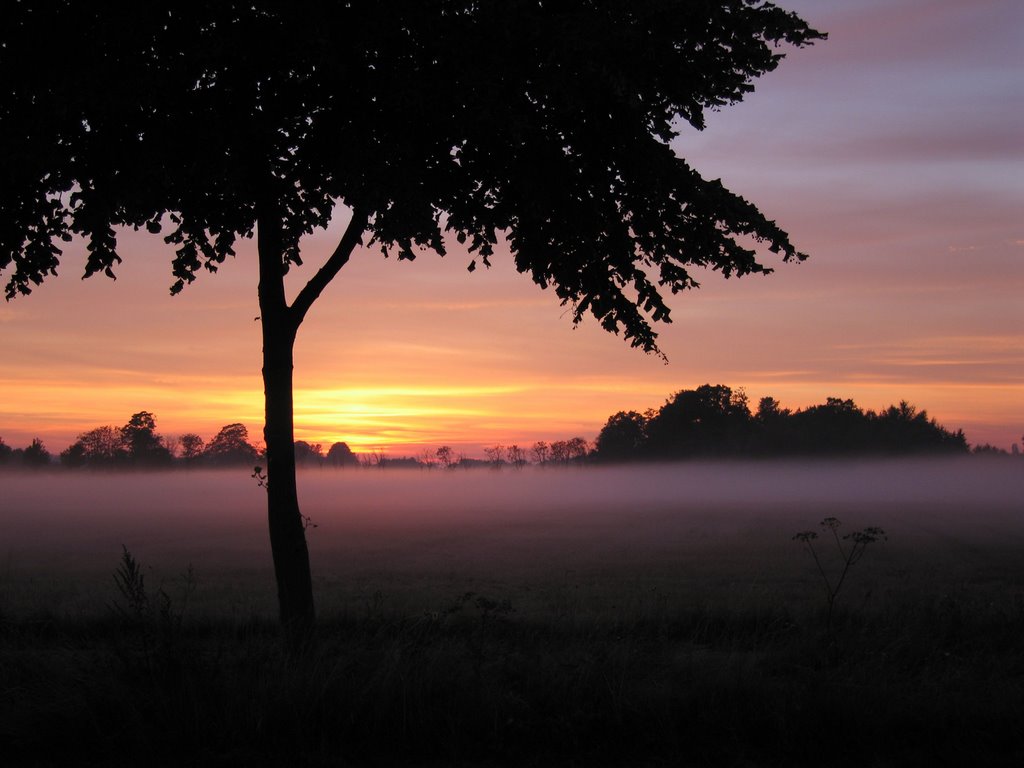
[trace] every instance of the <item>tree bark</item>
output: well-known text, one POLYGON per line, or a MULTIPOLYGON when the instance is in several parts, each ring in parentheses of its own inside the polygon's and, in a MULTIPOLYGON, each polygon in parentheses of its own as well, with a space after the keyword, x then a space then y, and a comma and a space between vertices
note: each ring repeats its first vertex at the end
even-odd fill
POLYGON ((260 211, 258 223, 258 243, 260 272, 259 293, 263 341, 263 375, 265 398, 265 419, 264 436, 266 447, 269 534, 278 596, 280 622, 291 639, 303 638, 311 631, 315 618, 310 565, 304 521, 298 506, 295 470, 293 412, 293 349, 297 327, 285 299, 280 217, 275 210, 260 211))

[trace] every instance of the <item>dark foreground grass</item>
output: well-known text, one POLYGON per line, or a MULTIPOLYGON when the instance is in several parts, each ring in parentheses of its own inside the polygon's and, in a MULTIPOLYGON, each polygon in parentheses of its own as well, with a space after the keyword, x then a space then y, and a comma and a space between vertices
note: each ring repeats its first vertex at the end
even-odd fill
POLYGON ((375 605, 322 619, 313 643, 301 655, 286 655, 274 623, 125 610, 93 618, 0 617, 0 762, 6 765, 390 766, 468 765, 861 766, 1024 765, 1024 605, 1018 595, 978 602, 923 596, 870 610, 838 611, 831 640, 824 635, 824 612, 810 607, 795 611, 781 603, 739 610, 683 609, 627 619, 522 616, 508 600, 464 593, 438 610, 400 613, 375 605))

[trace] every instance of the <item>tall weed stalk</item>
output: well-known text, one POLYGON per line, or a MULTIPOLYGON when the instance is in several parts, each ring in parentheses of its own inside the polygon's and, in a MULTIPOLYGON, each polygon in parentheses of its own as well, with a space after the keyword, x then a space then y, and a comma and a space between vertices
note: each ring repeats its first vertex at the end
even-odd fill
POLYGON ((877 527, 869 527, 841 536, 838 531, 842 524, 838 518, 827 517, 818 524, 835 544, 839 564, 837 577, 833 569, 832 577, 822 561, 824 552, 820 556, 814 542, 818 539, 818 533, 812 530, 799 532, 793 536, 793 540, 802 542, 813 559, 825 589, 827 603, 826 634, 831 640, 834 611, 836 600, 847 579, 853 565, 860 561, 869 545, 880 540, 887 540, 884 529, 877 527))

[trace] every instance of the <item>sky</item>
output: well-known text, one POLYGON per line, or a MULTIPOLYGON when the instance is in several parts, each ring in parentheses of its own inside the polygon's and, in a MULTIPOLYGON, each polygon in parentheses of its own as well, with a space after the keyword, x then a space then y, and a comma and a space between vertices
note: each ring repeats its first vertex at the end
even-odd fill
MULTIPOLYGON (((711 115, 702 134, 684 126, 672 146, 707 178, 718 178, 781 225, 809 259, 801 264, 777 264, 774 275, 725 280, 708 272, 700 289, 671 298, 673 324, 660 326, 659 343, 669 362, 640 352, 587 319, 577 328, 552 292, 539 289, 499 251, 490 270, 466 271, 470 259, 453 243, 445 259, 426 253, 412 263, 384 259, 376 249, 359 249, 307 316, 296 345, 296 438, 325 445, 345 440, 353 449, 411 456, 446 443, 473 456, 484 446, 594 436, 615 411, 658 408, 673 392, 711 382, 744 389, 753 404, 768 394, 793 410, 839 396, 876 410, 905 399, 971 441, 1008 448, 1024 434, 1024 29, 1024 4, 1016 0, 779 0, 830 37, 810 48, 793 51, 743 102, 711 115)), ((243 422, 258 441, 263 411, 254 242, 242 242, 236 258, 171 298, 170 252, 158 236, 123 232, 117 282, 98 276, 83 282, 84 248, 77 242, 66 250, 59 277, 0 308, 0 439, 20 447, 38 435, 56 453, 93 426, 124 424, 135 411, 152 411, 164 435, 196 432, 208 440, 223 424, 243 422)), ((304 267, 292 271, 291 295, 333 249, 344 221, 303 241, 304 267)))

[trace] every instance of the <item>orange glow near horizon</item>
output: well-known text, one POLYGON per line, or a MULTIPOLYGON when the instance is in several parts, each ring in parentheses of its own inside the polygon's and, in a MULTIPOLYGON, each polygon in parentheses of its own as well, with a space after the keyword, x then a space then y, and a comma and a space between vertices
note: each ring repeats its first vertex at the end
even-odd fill
MULTIPOLYGON (((873 318, 863 317, 842 284, 838 289, 826 276, 835 263, 825 246, 822 266, 782 267, 776 276, 735 281, 708 279, 702 289, 673 300, 675 322, 659 330, 669 364, 633 349, 588 321, 574 330, 554 298, 514 272, 506 259, 484 274, 468 276, 456 257, 397 264, 360 251, 303 324, 296 347, 295 398, 296 438, 325 446, 344 440, 353 450, 412 456, 446 443, 475 456, 485 444, 520 444, 579 436, 592 440, 613 412, 657 408, 675 391, 710 383, 745 389, 754 410, 760 397, 771 395, 793 410, 824 402, 830 396, 854 399, 861 408, 877 410, 906 399, 950 429, 963 428, 972 443, 990 442, 1006 448, 1020 437, 1024 396, 1024 329, 1008 321, 1018 296, 1012 272, 1002 286, 987 287, 975 302, 993 311, 968 317, 970 295, 950 318, 934 312, 926 324, 917 321, 934 299, 929 291, 921 303, 910 292, 891 304, 877 299, 873 318)), ((137 410, 151 410, 165 436, 194 432, 208 440, 225 423, 244 422, 254 443, 261 439, 263 411, 253 258, 243 245, 238 258, 173 299, 166 294, 165 257, 126 259, 117 281, 58 278, 4 307, 6 369, 0 376, 0 438, 17 447, 38 436, 56 453, 93 426, 123 424, 137 410)))
MULTIPOLYGON (((417 455, 448 444, 476 457, 484 446, 495 444, 529 446, 534 442, 580 436, 592 441, 608 416, 620 410, 657 409, 675 390, 724 381, 694 381, 667 389, 663 384, 641 385, 629 380, 555 383, 525 378, 516 385, 466 386, 356 387, 295 390, 296 439, 328 447, 335 442, 345 442, 358 453, 377 451, 390 455, 417 455)), ((260 442, 263 404, 258 380, 254 377, 249 388, 236 388, 240 381, 208 382, 200 397, 183 402, 176 381, 163 386, 143 385, 129 380, 119 386, 108 383, 87 387, 91 413, 61 408, 83 395, 81 386, 42 381, 0 382, 0 389, 18 398, 23 413, 23 425, 6 413, 4 439, 13 446, 23 445, 40 435, 52 451, 60 451, 80 433, 102 424, 121 425, 138 409, 156 413, 160 432, 171 436, 193 431, 208 439, 224 424, 238 421, 247 425, 252 441, 260 442)), ((917 389, 911 402, 950 429, 965 428, 972 443, 987 442, 986 434, 999 432, 1002 415, 1024 399, 1023 387, 993 384, 955 385, 938 383, 917 389), (972 405, 963 403, 967 393, 972 405)), ((850 397, 862 408, 877 410, 906 399, 907 385, 899 383, 800 382, 752 379, 744 389, 754 411, 760 397, 771 395, 793 410, 824 402, 827 396, 850 397)))
MULTIPOLYGON (((886 326, 867 323, 844 307, 844 293, 820 286, 811 263, 766 279, 716 280, 674 302, 676 322, 660 330, 669 365, 633 349, 588 321, 574 330, 555 300, 503 263, 481 276, 465 276, 464 265, 452 258, 397 265, 360 252, 301 328, 296 350, 295 407, 296 438, 327 447, 342 440, 356 451, 415 456, 445 443, 475 456, 488 444, 520 444, 580 436, 592 441, 608 417, 618 411, 657 408, 674 392, 708 383, 744 388, 754 410, 760 397, 771 395, 793 410, 824 402, 828 396, 854 399, 861 408, 877 410, 906 399, 950 429, 964 429, 970 442, 1006 446, 1018 440, 1024 400, 1024 330, 1002 322, 932 320, 928 326, 899 321, 893 310, 878 311, 886 326)), ((118 281, 55 279, 30 296, 5 305, 6 355, 10 365, 0 377, 0 438, 20 447, 38 435, 56 453, 93 426, 123 424, 137 410, 151 410, 165 436, 194 432, 209 440, 226 423, 244 422, 254 443, 261 440, 263 409, 252 258, 244 249, 218 276, 205 276, 178 298, 168 298, 160 259, 126 260, 118 281), (102 306, 116 306, 134 318, 128 326, 102 306)), ((1002 301, 999 289, 982 299, 992 307, 1002 301)), ((1003 291, 1015 293, 1010 279, 1003 291)))

